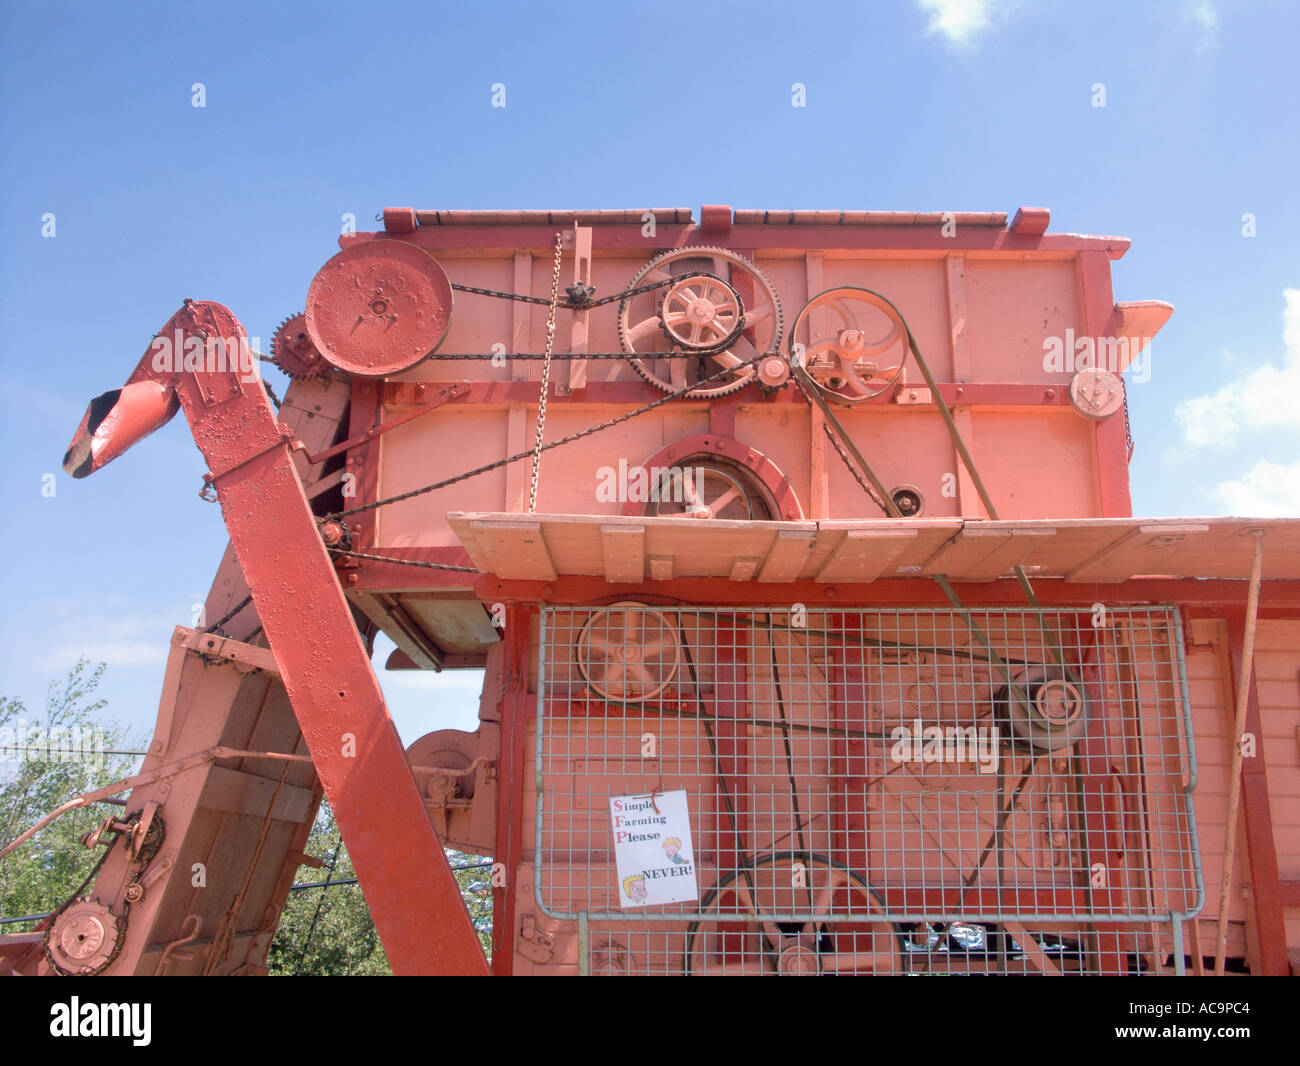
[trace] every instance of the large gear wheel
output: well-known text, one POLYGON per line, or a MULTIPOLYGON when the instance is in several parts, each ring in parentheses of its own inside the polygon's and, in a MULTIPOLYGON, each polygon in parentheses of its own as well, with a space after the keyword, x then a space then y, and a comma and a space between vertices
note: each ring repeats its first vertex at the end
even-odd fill
POLYGON ((629 283, 629 290, 661 282, 660 287, 622 299, 618 322, 620 342, 635 370, 645 381, 666 392, 675 392, 729 367, 733 372, 688 392, 691 397, 711 398, 728 395, 745 387, 757 377, 757 355, 778 351, 783 329, 780 301, 770 280, 748 259, 722 247, 695 246, 668 251, 649 261, 629 283))
POLYGON ((91 899, 79 896, 59 912, 44 935, 44 949, 47 960, 58 973, 67 976, 89 976, 105 971, 119 955, 125 940, 126 920, 115 915, 105 906, 91 899))
POLYGON ((300 312, 285 318, 276 331, 272 339, 271 352, 274 363, 291 378, 298 380, 323 377, 328 373, 329 366, 315 346, 308 332, 305 313, 300 312))

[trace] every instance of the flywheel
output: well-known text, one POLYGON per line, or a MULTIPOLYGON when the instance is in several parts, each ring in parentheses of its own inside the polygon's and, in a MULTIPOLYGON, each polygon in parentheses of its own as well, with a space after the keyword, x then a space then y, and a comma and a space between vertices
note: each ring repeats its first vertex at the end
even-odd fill
POLYGON ((777 513, 777 508, 745 470, 708 455, 698 455, 679 460, 652 488, 652 498, 647 506, 647 514, 659 517, 677 517, 750 521, 768 521, 777 513))
POLYGON ((900 313, 889 300, 868 289, 847 286, 827 290, 807 302, 797 317, 790 334, 791 353, 797 357, 802 345, 802 358, 808 374, 829 398, 847 404, 857 404, 888 393, 899 382, 910 349, 908 328, 900 313))

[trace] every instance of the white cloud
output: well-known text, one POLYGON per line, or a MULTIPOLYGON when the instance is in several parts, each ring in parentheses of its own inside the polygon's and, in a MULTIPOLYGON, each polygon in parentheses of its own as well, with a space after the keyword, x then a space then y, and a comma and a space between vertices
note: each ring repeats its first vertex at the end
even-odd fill
POLYGON ((1200 39, 1196 51, 1200 53, 1205 51, 1217 43, 1218 23, 1217 10, 1211 0, 1198 0, 1188 9, 1188 15, 1200 32, 1200 39))
POLYGON ((1228 514, 1250 517, 1300 517, 1300 459, 1288 465, 1276 464, 1265 460, 1256 463, 1240 480, 1221 483, 1211 493, 1225 508, 1228 514))
POLYGON ((921 9, 929 15, 928 34, 942 34, 950 43, 960 46, 970 45, 978 35, 989 27, 993 10, 1000 0, 916 0, 921 9))
POLYGON ((136 612, 124 609, 125 601, 118 597, 93 597, 82 603, 49 603, 52 612, 45 629, 53 635, 34 658, 34 666, 43 673, 61 674, 83 657, 92 662, 104 662, 109 668, 159 665, 166 660, 174 627, 179 624, 191 625, 194 612, 179 605, 167 606, 136 612))
POLYGON ((1217 392, 1194 397, 1178 404, 1174 414, 1182 428, 1184 443, 1192 447, 1227 446, 1233 444, 1242 429, 1300 429, 1300 412, 1297 408, 1297 399, 1300 395, 1300 289, 1286 289, 1284 293, 1285 307, 1283 317, 1284 358, 1281 366, 1267 363, 1223 386, 1217 392))

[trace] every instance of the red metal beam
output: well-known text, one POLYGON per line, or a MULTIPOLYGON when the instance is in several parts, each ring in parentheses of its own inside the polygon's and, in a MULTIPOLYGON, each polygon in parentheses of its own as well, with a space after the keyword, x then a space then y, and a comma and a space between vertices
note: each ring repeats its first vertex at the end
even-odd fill
MULTIPOLYGON (((1099 491, 1099 517, 1128 517, 1132 515, 1124 416, 1121 411, 1095 424, 1095 454, 1099 491)), ((1114 315, 1114 298, 1108 257, 1101 251, 1088 251, 1080 254, 1078 272, 1084 327, 1087 336, 1096 339, 1107 335, 1114 315)))
POLYGON ((505 884, 499 885, 493 877, 493 975, 512 976, 515 950, 517 880, 523 853, 523 797, 528 718, 536 714, 535 700, 528 692, 529 664, 529 632, 532 613, 528 606, 509 601, 506 605, 502 673, 500 779, 503 784, 498 796, 494 863, 503 864, 506 872, 505 884))
MULTIPOLYGON (((325 549, 291 458, 289 430, 278 424, 257 372, 211 360, 202 371, 183 370, 179 350, 170 366, 154 344, 145 354, 130 380, 155 380, 174 390, 211 472, 206 480, 215 487, 234 549, 316 768, 337 819, 392 968, 398 974, 486 974, 486 962, 441 845, 433 829, 367 655, 325 549)), ((249 351, 244 328, 222 304, 186 302, 157 336, 182 338, 211 353, 223 341, 225 353, 249 351)), ((84 420, 70 454, 95 430, 84 420)))
MULTIPOLYGON (((824 584, 809 580, 790 583, 737 582, 722 578, 694 578, 636 584, 612 584, 599 577, 562 576, 553 581, 508 581, 484 574, 473 585, 483 602, 525 601, 583 605, 611 598, 646 597, 709 606, 744 606, 800 603, 819 606, 884 605, 951 606, 936 583, 926 578, 883 578, 869 584, 824 584)), ((1241 603, 1245 582, 1228 580, 1144 579, 1112 584, 1069 583, 1059 579, 1034 578, 1035 595, 1044 605, 1085 607, 1098 602, 1113 606, 1153 603, 1174 603, 1219 608, 1241 603)), ((964 601, 985 606, 1024 607, 1024 593, 1013 579, 994 582, 953 584, 964 601)), ((1300 606, 1300 581, 1275 581, 1262 584, 1260 617, 1293 617, 1300 606)), ((408 587, 417 588, 429 582, 412 567, 408 587)), ((368 570, 361 568, 363 587, 368 570)))
MULTIPOLYGON (((1012 255, 1036 254, 1063 259, 1092 250, 1118 260, 1132 244, 1127 237, 1014 233, 1002 227, 957 225, 957 232, 946 236, 940 223, 931 227, 870 225, 734 225, 725 239, 714 233, 702 233, 696 226, 675 223, 657 226, 654 237, 646 238, 639 223, 592 226, 593 249, 645 255, 646 259, 659 251, 695 245, 717 245, 737 250, 745 248, 759 254, 776 251, 805 252, 808 248, 887 251, 914 258, 942 258, 952 251, 1012 255)), ((376 232, 354 233, 339 238, 340 248, 362 240, 404 239, 436 255, 442 249, 464 250, 468 246, 488 252, 524 250, 547 255, 553 247, 555 232, 572 228, 572 221, 545 224, 421 226, 411 235, 376 232)))
MULTIPOLYGON (((939 390, 947 404, 974 407, 1068 407, 1068 388, 1064 385, 989 382, 985 383, 939 382, 939 390)), ((663 397, 663 392, 641 381, 593 382, 567 393, 552 385, 547 404, 587 404, 642 405, 663 397)), ((745 389, 723 402, 684 398, 674 402, 675 409, 696 408, 710 413, 712 434, 722 434, 717 422, 728 418, 734 423, 734 407, 741 403, 787 404, 807 408, 808 401, 797 388, 791 386, 765 395, 754 389, 745 389)), ((462 402, 506 405, 514 403, 537 404, 540 397, 540 381, 468 380, 457 383, 469 390, 462 402)), ((383 403, 388 406, 424 404, 435 386, 452 386, 453 382, 385 382, 382 386, 383 403)), ((897 404, 888 392, 859 406, 894 407, 907 412, 936 412, 936 405, 919 403, 897 404)), ((477 364, 466 360, 462 365, 470 372, 477 364)), ((429 362, 438 365, 437 354, 429 362)))
POLYGON ((1253 663, 1243 667, 1242 654, 1245 618, 1243 613, 1234 613, 1227 618, 1227 638, 1231 662, 1231 691, 1235 691, 1243 668, 1250 670, 1248 689, 1245 733, 1253 734, 1256 741, 1255 756, 1242 759, 1240 814, 1245 830, 1249 859, 1250 897, 1246 904, 1254 911, 1262 967, 1265 975, 1290 975, 1282 892, 1273 828, 1256 676, 1253 663))

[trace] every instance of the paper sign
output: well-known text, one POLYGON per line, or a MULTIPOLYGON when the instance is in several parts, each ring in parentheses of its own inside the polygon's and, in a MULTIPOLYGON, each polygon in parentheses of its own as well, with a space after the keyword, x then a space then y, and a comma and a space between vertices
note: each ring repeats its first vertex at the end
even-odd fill
POLYGON ((619 903, 623 909, 697 900, 699 896, 686 790, 649 795, 610 797, 610 809, 617 870, 619 903))

